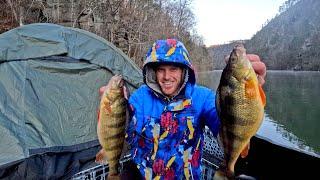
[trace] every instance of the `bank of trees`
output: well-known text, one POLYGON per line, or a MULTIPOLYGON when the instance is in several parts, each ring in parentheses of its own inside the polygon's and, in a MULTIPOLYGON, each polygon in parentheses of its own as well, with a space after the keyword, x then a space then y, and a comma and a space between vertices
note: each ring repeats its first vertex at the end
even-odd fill
POLYGON ((301 0, 286 0, 279 8, 279 13, 285 12, 287 10, 301 0))
POLYGON ((193 61, 198 70, 210 70, 213 65, 210 57, 203 43, 202 37, 198 35, 195 29, 196 22, 195 17, 191 9, 192 0, 81 0, 79 1, 73 0, 0 0, 2 6, 0 15, 1 20, 0 33, 24 24, 39 22, 46 22, 84 29, 92 32, 106 39, 114 44, 123 51, 137 64, 141 67, 147 49, 156 39, 163 38, 177 38, 184 42, 190 53, 193 61))

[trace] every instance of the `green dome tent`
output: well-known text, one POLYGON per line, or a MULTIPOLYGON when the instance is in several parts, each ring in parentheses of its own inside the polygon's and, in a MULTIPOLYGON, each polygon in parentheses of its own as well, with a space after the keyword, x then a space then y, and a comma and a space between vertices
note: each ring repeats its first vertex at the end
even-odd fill
POLYGON ((31 24, 14 29, 0 35, 0 143, 0 178, 11 179, 64 179, 69 178, 78 171, 87 167, 93 162, 94 158, 100 147, 96 136, 97 110, 99 103, 99 96, 98 89, 107 83, 110 77, 115 74, 121 74, 131 92, 142 84, 142 72, 124 53, 102 38, 89 32, 78 29, 51 24, 31 24))

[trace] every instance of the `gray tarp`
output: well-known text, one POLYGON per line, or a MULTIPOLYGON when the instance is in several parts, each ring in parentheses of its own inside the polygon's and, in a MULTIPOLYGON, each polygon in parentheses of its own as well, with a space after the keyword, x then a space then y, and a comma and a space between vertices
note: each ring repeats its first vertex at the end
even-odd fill
POLYGON ((93 141, 97 139, 96 131, 97 113, 99 102, 98 88, 107 83, 112 74, 121 74, 126 81, 128 86, 131 91, 142 84, 142 76, 141 71, 124 53, 102 38, 83 30, 64 27, 52 24, 33 24, 20 27, 0 35, 0 153, 0 167, 14 161, 21 160, 39 152, 37 149, 44 149, 42 153, 61 147, 70 146, 80 148, 76 145, 93 141))

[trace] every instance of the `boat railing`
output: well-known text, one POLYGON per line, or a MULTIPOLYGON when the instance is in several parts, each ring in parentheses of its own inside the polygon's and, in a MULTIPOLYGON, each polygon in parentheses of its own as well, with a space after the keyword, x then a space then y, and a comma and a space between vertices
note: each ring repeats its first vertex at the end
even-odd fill
MULTIPOLYGON (((204 149, 203 156, 201 160, 202 168, 202 178, 203 180, 207 180, 212 179, 215 172, 218 168, 223 158, 223 153, 221 150, 215 137, 213 136, 208 128, 205 128, 204 135, 204 149)), ((72 180, 104 180, 107 178, 108 172, 108 168, 109 170, 108 164, 104 165, 99 165, 89 168, 80 172, 76 174, 72 177, 72 180)), ((120 168, 122 169, 125 165, 125 164, 131 160, 131 155, 127 153, 120 161, 120 168)))

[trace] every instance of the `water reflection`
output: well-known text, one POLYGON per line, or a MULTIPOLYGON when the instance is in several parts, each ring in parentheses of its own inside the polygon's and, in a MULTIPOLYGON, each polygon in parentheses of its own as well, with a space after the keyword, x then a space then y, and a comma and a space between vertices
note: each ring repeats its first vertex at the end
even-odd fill
POLYGON ((306 142, 302 139, 298 137, 294 134, 293 133, 288 131, 285 126, 270 118, 268 114, 265 114, 265 118, 263 123, 262 125, 257 133, 258 136, 268 140, 269 141, 275 144, 281 145, 286 147, 307 153, 315 156, 319 156, 319 155, 312 147, 308 146, 306 142))
MULTIPOLYGON (((320 72, 305 72, 283 71, 268 71, 264 88, 267 98, 266 117, 262 126, 258 133, 258 135, 268 139, 276 143, 312 153, 320 154, 320 121, 317 120, 320 116, 320 72)), ((198 82, 203 85, 215 90, 219 84, 220 76, 222 71, 211 71, 213 72, 201 73, 198 74, 198 82)))

